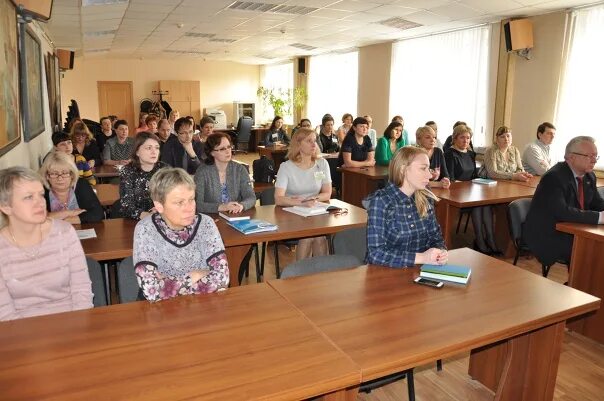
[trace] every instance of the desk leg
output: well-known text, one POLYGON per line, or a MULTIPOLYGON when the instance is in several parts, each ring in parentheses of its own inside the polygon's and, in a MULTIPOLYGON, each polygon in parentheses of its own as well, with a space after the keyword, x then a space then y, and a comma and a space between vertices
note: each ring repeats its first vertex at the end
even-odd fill
POLYGON ((230 283, 230 287, 239 286, 238 280, 239 268, 251 245, 244 245, 240 246, 228 247, 225 250, 229 268, 230 283))
MULTIPOLYGON (((601 298, 604 296, 604 271, 601 264, 604 259, 604 242, 584 237, 579 235, 574 236, 570 268, 569 286, 579 290, 601 298), (600 264, 598 267, 598 260, 600 264)), ((585 315, 578 319, 574 319, 567 325, 570 329, 601 343, 604 343, 604 309, 600 308, 598 311, 585 315)))
POLYGON ((455 231, 457 222, 459 218, 460 210, 459 208, 452 205, 442 198, 440 201, 436 203, 436 217, 441 229, 442 233, 447 249, 454 249, 453 239, 456 234, 455 231))
POLYGON ((356 401, 359 389, 358 387, 352 387, 354 388, 345 389, 324 395, 321 397, 323 401, 356 401))
POLYGON ((501 342, 473 350, 470 357, 469 375, 496 393, 494 401, 551 401, 553 397, 564 332, 565 322, 560 322, 501 342))
POLYGON ((109 270, 109 262, 105 262, 101 264, 103 270, 104 280, 104 286, 107 303, 107 305, 111 305, 112 304, 111 299, 110 283, 109 270))

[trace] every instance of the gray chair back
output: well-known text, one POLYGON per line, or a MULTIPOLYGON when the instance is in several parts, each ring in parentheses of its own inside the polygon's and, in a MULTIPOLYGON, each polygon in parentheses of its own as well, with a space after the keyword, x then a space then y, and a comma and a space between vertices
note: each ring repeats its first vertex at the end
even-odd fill
POLYGON ((367 227, 361 227, 359 228, 354 228, 342 231, 335 234, 333 240, 334 254, 339 255, 353 255, 360 261, 364 261, 366 256, 367 244, 367 227))
POLYGON ((263 190, 262 193, 261 191, 259 198, 261 207, 262 206, 267 205, 271 205, 275 204, 275 196, 274 198, 275 189, 274 187, 263 190))
POLYGON ((531 202, 531 198, 526 198, 522 199, 518 199, 508 204, 508 224, 511 236, 515 243, 518 245, 522 237, 522 227, 530 208, 531 202))
POLYGON ((251 131, 253 123, 253 119, 248 116, 243 116, 239 118, 237 126, 237 144, 248 143, 251 135, 251 131))
POLYGON ((363 263, 353 255, 326 255, 324 256, 318 256, 300 260, 289 265, 285 268, 281 275, 281 278, 295 277, 319 273, 328 271, 332 271, 356 267, 363 263))
POLYGON ((93 301, 94 307, 105 306, 108 304, 105 289, 104 281, 104 277, 101 265, 95 260, 86 256, 87 267, 88 265, 88 271, 91 282, 91 288, 94 296, 93 301))
POLYGON ((127 303, 137 301, 139 290, 138 282, 134 272, 133 259, 131 256, 122 260, 119 264, 117 268, 118 290, 120 303, 127 303))

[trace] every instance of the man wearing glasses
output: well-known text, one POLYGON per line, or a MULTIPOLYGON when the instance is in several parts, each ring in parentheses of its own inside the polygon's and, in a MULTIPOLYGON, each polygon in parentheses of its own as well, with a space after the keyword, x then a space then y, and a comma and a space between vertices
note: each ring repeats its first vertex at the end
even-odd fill
POLYGON ((572 222, 590 224, 604 224, 604 200, 597 191, 596 184, 596 178, 593 170, 599 158, 594 138, 587 136, 579 136, 570 140, 565 149, 565 161, 556 164, 544 174, 534 194, 524 227, 524 239, 526 243, 541 263, 548 266, 558 261, 569 262, 571 253, 573 239, 572 235, 557 231, 555 225, 559 222, 572 222))
POLYGON ((193 141, 194 128, 192 123, 189 119, 182 117, 175 121, 175 130, 177 134, 177 140, 171 139, 166 142, 162 150, 161 161, 173 167, 182 168, 190 174, 194 174, 201 163, 203 152, 203 146, 201 142, 193 141))

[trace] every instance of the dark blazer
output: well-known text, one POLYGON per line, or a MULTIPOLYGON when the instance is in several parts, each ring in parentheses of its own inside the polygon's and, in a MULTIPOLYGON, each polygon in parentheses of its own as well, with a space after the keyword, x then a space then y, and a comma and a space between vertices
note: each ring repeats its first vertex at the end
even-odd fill
POLYGON ((599 211, 604 210, 604 201, 597 191, 596 184, 596 178, 593 172, 585 174, 583 182, 585 211, 580 209, 577 197, 577 189, 576 180, 572 171, 566 162, 559 162, 543 175, 533 197, 528 215, 523 228, 523 234, 525 242, 541 263, 549 265, 559 260, 570 261, 572 245, 572 235, 560 232, 555 229, 556 222, 572 222, 590 224, 597 224, 599 219, 599 211))
MULTIPOLYGON (((176 136, 171 136, 163 146, 161 153, 161 161, 173 167, 183 168, 183 157, 185 154, 185 149, 176 136)), ((201 142, 193 141, 193 148, 197 158, 193 159, 189 157, 187 161, 187 166, 186 170, 189 174, 194 175, 204 156, 203 147, 204 146, 201 142)))
MULTIPOLYGON (((79 216, 81 223, 92 223, 101 221, 104 217, 103 208, 98 199, 96 194, 86 179, 82 178, 79 178, 74 191, 78 204, 81 209, 85 209, 85 212, 81 213, 79 216)), ((50 205, 49 190, 45 188, 45 194, 47 211, 50 211, 50 205)))

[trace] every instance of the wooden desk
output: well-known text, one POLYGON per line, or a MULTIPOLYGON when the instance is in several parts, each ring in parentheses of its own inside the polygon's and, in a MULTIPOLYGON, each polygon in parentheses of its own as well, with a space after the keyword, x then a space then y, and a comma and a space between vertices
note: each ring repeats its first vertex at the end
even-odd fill
POLYGON ((266 284, 257 284, 208 295, 179 297, 155 303, 139 302, 5 322, 0 322, 0 387, 3 401, 22 400, 149 400, 225 400, 248 399, 283 400, 304 399, 324 394, 328 400, 354 400, 360 377, 358 368, 293 307, 266 284))
POLYGON ((396 269, 372 266, 283 280, 272 280, 268 283, 295 306, 361 368, 363 382, 471 350, 470 375, 497 393, 495 399, 502 401, 552 401, 566 319, 595 310, 601 305, 599 299, 466 248, 450 251, 450 263, 472 266, 472 276, 468 286, 449 284, 439 290, 413 283, 413 278, 418 275, 418 268, 396 269))
MULTIPOLYGON (((527 182, 523 182, 511 180, 507 181, 514 184, 515 184, 527 186, 535 188, 537 187, 540 181, 542 176, 535 176, 527 182)), ((604 187, 604 178, 597 178, 596 181, 596 186, 599 187, 604 187)))
POLYGON ((84 224, 75 226, 76 229, 85 229, 94 228, 96 232, 97 238, 91 239, 86 239, 81 241, 85 255, 101 262, 113 260, 122 259, 132 255, 134 231, 137 221, 129 219, 120 218, 116 219, 101 220, 101 222, 84 224))
POLYGON ((512 201, 522 198, 529 198, 533 196, 535 188, 523 185, 517 185, 504 181, 500 181, 495 185, 482 185, 467 181, 463 182, 453 182, 449 189, 437 188, 430 189, 441 199, 436 205, 436 215, 441 228, 446 245, 450 249, 455 247, 453 240, 461 208, 490 205, 494 207, 495 217, 495 233, 497 243, 507 255, 513 255, 514 250, 512 241, 509 235, 507 216, 507 205, 512 201))
POLYGON ((230 286, 238 286, 238 269, 251 244, 265 242, 317 236, 333 234, 346 229, 367 226, 367 214, 365 210, 332 198, 329 203, 339 207, 348 209, 348 213, 344 215, 334 215, 330 214, 308 217, 304 217, 285 211, 280 207, 274 205, 258 206, 244 213, 254 219, 264 220, 277 225, 279 229, 275 231, 246 235, 241 233, 228 225, 224 219, 218 218, 216 223, 224 243, 230 272, 230 286))
POLYGON ((278 145, 276 146, 257 146, 257 150, 260 156, 264 156, 268 158, 273 160, 275 164, 275 172, 277 172, 281 163, 284 161, 288 151, 288 146, 284 145, 278 145))
MULTIPOLYGON (((569 286, 601 298, 604 297, 604 225, 590 225, 575 223, 558 223, 555 228, 560 231, 574 235, 573 245, 569 273, 569 286)), ((604 344, 604 311, 600 310, 585 318, 569 324, 569 328, 578 332, 599 342, 604 344)))
POLYGON ((117 168, 115 166, 111 165, 103 165, 99 166, 94 167, 94 173, 95 177, 100 178, 108 178, 119 177, 119 172, 117 168))
POLYGON ((115 184, 97 184, 94 188, 96 194, 102 206, 111 206, 120 198, 119 191, 119 185, 115 184))
POLYGON ((340 167, 342 184, 341 183, 342 195, 342 200, 356 206, 362 207, 362 200, 368 195, 378 189, 378 187, 383 181, 388 179, 388 166, 375 166, 373 167, 356 168, 348 167, 340 167))

